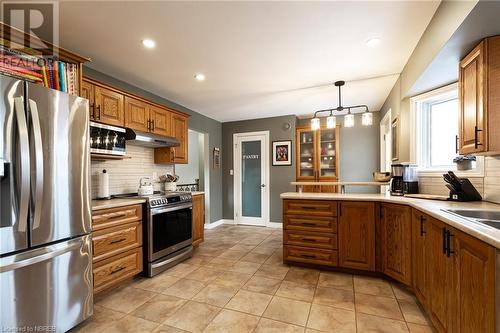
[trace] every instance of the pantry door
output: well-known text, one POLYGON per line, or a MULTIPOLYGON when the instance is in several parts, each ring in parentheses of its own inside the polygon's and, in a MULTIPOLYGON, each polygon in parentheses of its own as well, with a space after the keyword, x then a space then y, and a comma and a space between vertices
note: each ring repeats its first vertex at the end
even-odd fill
POLYGON ((236 224, 242 224, 264 226, 268 225, 269 219, 269 131, 263 131, 261 132, 239 133, 233 135, 234 149, 234 220, 236 224))

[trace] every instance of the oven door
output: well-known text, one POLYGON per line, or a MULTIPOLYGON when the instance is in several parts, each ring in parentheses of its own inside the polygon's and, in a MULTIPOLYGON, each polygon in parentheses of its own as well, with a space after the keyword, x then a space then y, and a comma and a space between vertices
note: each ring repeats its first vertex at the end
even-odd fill
POLYGON ((154 261, 192 244, 192 202, 177 205, 172 207, 151 209, 148 224, 148 262, 154 261))

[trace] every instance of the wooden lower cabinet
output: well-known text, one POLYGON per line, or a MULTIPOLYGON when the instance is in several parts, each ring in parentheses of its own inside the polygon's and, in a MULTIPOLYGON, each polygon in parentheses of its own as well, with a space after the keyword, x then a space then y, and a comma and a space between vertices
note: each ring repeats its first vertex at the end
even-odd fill
POLYGON ((95 263, 93 268, 94 288, 94 293, 96 293, 115 286, 135 275, 141 272, 143 269, 142 258, 143 260, 142 250, 142 246, 122 253, 107 259, 95 263))
POLYGON ((338 266, 338 253, 337 251, 322 249, 284 245, 284 260, 288 262, 298 262, 310 264, 314 264, 328 266, 338 266))
POLYGON ((388 204, 384 203, 380 206, 381 213, 380 226, 380 237, 382 261, 382 269, 383 273, 406 285, 410 285, 412 276, 411 267, 412 263, 411 258, 411 208, 403 205, 388 204))
POLYGON ((192 242, 193 246, 197 246, 204 241, 204 236, 205 213, 204 194, 197 194, 192 196, 193 209, 192 214, 192 237, 193 241, 192 242))
POLYGON ((418 300, 424 305, 428 304, 428 300, 430 284, 429 271, 428 273, 431 251, 428 245, 429 239, 427 235, 428 223, 429 217, 415 209, 412 209, 412 273, 413 280, 412 283, 413 289, 418 300))
POLYGON ((355 202, 341 201, 339 205, 338 239, 339 243, 339 266, 349 268, 371 271, 375 270, 375 202, 355 202))

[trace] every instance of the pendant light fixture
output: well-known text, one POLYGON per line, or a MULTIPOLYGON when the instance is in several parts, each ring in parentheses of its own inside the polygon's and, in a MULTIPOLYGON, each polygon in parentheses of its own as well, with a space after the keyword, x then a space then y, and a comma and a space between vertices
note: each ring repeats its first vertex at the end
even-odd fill
POLYGON ((318 113, 329 112, 329 114, 326 119, 327 128, 332 128, 336 127, 336 118, 333 114, 334 111, 338 112, 342 112, 347 110, 347 114, 344 117, 344 127, 354 127, 355 121, 354 115, 350 110, 360 108, 364 109, 362 116, 362 126, 369 126, 373 125, 373 114, 369 110, 367 105, 342 106, 341 91, 341 87, 345 85, 345 81, 337 81, 333 84, 339 89, 339 106, 335 108, 331 109, 319 110, 314 113, 314 116, 311 120, 311 129, 316 130, 320 129, 320 125, 321 121, 319 117, 318 118, 318 113))

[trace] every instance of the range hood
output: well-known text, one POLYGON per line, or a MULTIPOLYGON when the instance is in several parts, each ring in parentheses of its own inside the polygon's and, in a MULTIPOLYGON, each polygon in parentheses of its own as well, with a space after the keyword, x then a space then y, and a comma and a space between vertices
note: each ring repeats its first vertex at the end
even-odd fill
POLYGON ((163 136, 157 135, 152 133, 139 131, 128 128, 126 128, 126 133, 125 138, 127 142, 135 145, 152 148, 171 147, 175 147, 180 146, 180 141, 173 137, 163 136))

